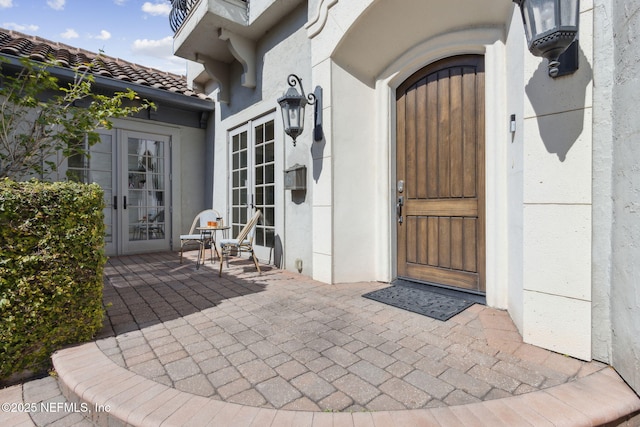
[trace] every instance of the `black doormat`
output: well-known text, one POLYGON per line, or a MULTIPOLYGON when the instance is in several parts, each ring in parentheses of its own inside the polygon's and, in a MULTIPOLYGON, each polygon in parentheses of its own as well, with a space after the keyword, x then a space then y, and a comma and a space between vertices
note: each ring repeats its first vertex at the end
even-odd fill
POLYGON ((447 320, 474 304, 476 302, 456 297, 450 296, 431 291, 425 286, 424 288, 396 285, 390 287, 374 291, 363 295, 363 297, 396 307, 400 308, 443 321, 447 320))

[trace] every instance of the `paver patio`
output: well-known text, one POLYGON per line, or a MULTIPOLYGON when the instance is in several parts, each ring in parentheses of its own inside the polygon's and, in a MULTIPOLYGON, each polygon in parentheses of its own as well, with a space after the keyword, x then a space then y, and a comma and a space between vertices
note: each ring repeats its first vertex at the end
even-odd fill
MULTIPOLYGON (((584 362, 523 343, 522 339, 506 312, 476 304, 445 323, 363 298, 361 294, 389 285, 384 283, 323 284, 298 274, 265 267, 260 275, 249 261, 235 260, 219 279, 213 263, 195 270, 195 253, 189 253, 181 266, 175 252, 112 258, 105 269, 105 295, 109 320, 95 343, 60 352, 57 360, 65 374, 69 368, 71 386, 63 381, 63 391, 73 396, 75 388, 84 387, 81 400, 98 399, 104 387, 86 385, 100 369, 72 354, 87 350, 104 369, 114 387, 135 377, 127 392, 111 401, 125 403, 142 392, 153 393, 176 406, 165 417, 181 425, 181 399, 210 409, 214 415, 233 407, 275 411, 273 421, 289 414, 311 414, 311 421, 333 413, 332 421, 350 419, 355 424, 359 414, 373 414, 380 421, 385 414, 412 416, 419 414, 450 414, 449 408, 455 408, 458 423, 466 408, 474 408, 474 419, 482 418, 483 408, 501 408, 506 401, 513 405, 533 405, 541 397, 540 405, 549 405, 548 396, 563 392, 578 399, 575 386, 583 387, 585 400, 591 399, 582 383, 602 381, 615 389, 618 399, 605 398, 598 414, 583 415, 594 407, 589 403, 569 425, 577 425, 594 417, 609 422, 640 409, 640 401, 609 367, 599 362, 584 362), (70 371, 76 362, 88 366, 80 373, 70 371), (202 402, 226 402, 227 407, 202 402)), ((259 412, 237 411, 250 419, 244 425, 255 424, 259 412)), ((570 407, 557 400, 560 413, 570 407)), ((529 407, 531 419, 541 416, 529 407)), ((444 417, 437 425, 450 425, 444 417)), ((105 422, 104 414, 93 421, 105 422)), ((153 406, 149 396, 145 406, 153 406)))
POLYGON ((446 323, 363 298, 361 294, 389 285, 384 283, 365 283, 325 285, 298 274, 272 269, 258 274, 250 263, 238 262, 219 279, 210 264, 196 271, 191 260, 179 265, 173 253, 111 259, 106 270, 105 295, 110 323, 97 342, 101 350, 119 365, 154 381, 194 394, 251 406, 312 411, 368 411, 423 408, 456 405, 513 396, 561 384, 607 367, 597 362, 587 363, 525 344, 506 312, 476 304, 446 323))

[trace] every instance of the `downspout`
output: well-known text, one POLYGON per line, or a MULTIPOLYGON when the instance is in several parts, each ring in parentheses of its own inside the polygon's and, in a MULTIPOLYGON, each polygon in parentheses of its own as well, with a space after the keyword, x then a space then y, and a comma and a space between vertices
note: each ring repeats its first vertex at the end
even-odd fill
POLYGON ((214 175, 215 153, 215 120, 213 114, 208 117, 205 138, 205 181, 204 179, 205 187, 204 189, 205 193, 205 206, 213 208, 214 175))

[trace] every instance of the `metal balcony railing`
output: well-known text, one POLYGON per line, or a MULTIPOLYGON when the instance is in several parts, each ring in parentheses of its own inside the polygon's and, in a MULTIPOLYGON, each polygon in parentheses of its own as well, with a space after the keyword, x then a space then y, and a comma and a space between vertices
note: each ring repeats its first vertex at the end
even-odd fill
POLYGON ((175 34, 181 26, 188 15, 190 11, 193 7, 199 0, 170 0, 172 5, 172 9, 169 17, 170 23, 170 27, 175 34))
MULTIPOLYGON (((169 18, 170 22, 170 26, 174 34, 178 31, 191 11, 200 0, 170 0, 172 7, 169 18)), ((238 0, 246 3, 250 0, 238 0)))

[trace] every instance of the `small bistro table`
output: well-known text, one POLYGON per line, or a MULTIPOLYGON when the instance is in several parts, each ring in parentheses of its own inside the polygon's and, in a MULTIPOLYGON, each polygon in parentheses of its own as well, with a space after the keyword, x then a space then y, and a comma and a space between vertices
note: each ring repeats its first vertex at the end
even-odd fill
POLYGON ((207 240, 209 240, 212 248, 212 261, 213 259, 213 250, 214 250, 219 259, 221 257, 220 253, 217 248, 216 239, 216 232, 220 231, 223 233, 223 237, 226 237, 229 229, 232 228, 229 226, 201 226, 195 228, 200 231, 201 239, 202 240, 198 254, 196 269, 198 269, 200 265, 200 260, 202 256, 202 262, 204 265, 205 247, 207 240))

